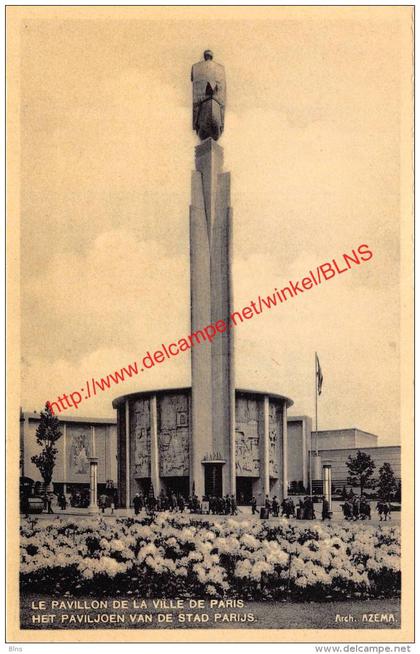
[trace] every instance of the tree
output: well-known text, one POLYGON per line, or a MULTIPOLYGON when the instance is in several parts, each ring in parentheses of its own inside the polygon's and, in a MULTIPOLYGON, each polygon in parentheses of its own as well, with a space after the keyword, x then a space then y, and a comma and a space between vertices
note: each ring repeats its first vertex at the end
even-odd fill
POLYGON ((348 482, 354 486, 360 486, 360 492, 362 495, 370 477, 371 477, 376 466, 370 455, 359 450, 353 458, 350 454, 346 462, 349 473, 348 482))
POLYGON ((397 484, 394 472, 390 464, 385 462, 382 466, 379 471, 379 475, 378 492, 379 498, 385 501, 389 501, 394 494, 397 489, 397 484))
POLYGON ((47 402, 40 416, 40 421, 36 431, 36 439, 38 444, 43 448, 39 454, 32 456, 31 460, 39 470, 46 485, 51 483, 54 468, 58 451, 55 445, 62 434, 60 427, 58 418, 54 416, 47 402))

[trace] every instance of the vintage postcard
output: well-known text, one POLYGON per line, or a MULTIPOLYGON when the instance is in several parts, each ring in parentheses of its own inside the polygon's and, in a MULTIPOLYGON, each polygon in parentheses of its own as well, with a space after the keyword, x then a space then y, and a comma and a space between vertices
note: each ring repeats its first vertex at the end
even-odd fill
POLYGON ((413 639, 413 270, 413 8, 409 6, 205 7, 10 6, 7 10, 8 250, 8 325, 7 638, 10 643, 183 641, 352 642, 410 643, 413 639))

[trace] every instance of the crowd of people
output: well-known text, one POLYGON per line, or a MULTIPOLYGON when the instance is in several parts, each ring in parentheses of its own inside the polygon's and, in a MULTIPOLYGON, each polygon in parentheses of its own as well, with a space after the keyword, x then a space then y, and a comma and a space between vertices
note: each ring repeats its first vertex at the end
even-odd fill
MULTIPOLYGON (((199 497, 194 493, 186 499, 182 495, 171 491, 167 492, 163 490, 156 498, 152 492, 145 495, 141 492, 136 493, 133 499, 133 506, 135 515, 139 515, 144 511, 149 514, 162 511, 181 512, 187 511, 191 513, 214 515, 237 515, 238 509, 236 497, 231 493, 224 496, 208 496, 204 495, 200 501, 199 497)), ((266 494, 263 505, 259 507, 255 496, 250 500, 252 515, 258 514, 261 518, 282 517, 309 520, 315 519, 314 502, 313 497, 306 496, 300 499, 297 506, 291 497, 286 497, 281 503, 276 494, 272 499, 266 494)), ((328 519, 332 517, 331 506, 324 496, 322 502, 322 519, 328 519)))
MULTIPOLYGON (((152 491, 147 494, 139 492, 134 496, 132 504, 136 517, 143 512, 149 514, 164 511, 210 515, 237 515, 239 511, 236 496, 228 493, 224 496, 202 496, 201 501, 195 491, 187 498, 173 490, 166 491, 162 490, 156 498, 152 491)), ((280 517, 293 518, 300 520, 312 520, 318 518, 325 520, 331 519, 333 514, 331 505, 325 496, 305 496, 295 500, 289 496, 280 501, 275 494, 272 498, 267 494, 262 503, 253 496, 250 502, 252 514, 264 519, 280 517), (321 502, 321 510, 315 508, 321 502)), ((341 506, 344 519, 348 521, 365 520, 371 520, 371 503, 364 493, 359 496, 345 493, 341 506)), ((62 491, 56 494, 51 492, 44 495, 44 512, 53 513, 53 504, 57 504, 60 510, 64 511, 69 507, 90 505, 81 501, 84 497, 74 494, 68 498, 62 491)), ((109 508, 114 515, 114 509, 117 508, 115 494, 111 495, 103 493, 98 499, 99 509, 104 513, 109 508)), ((391 505, 389 501, 379 499, 376 504, 376 508, 380 521, 386 521, 391 519, 391 505)))
MULTIPOLYGON (((236 498, 232 493, 224 496, 202 496, 201 501, 195 491, 186 499, 180 492, 162 490, 156 498, 152 492, 147 494, 138 491, 133 499, 133 508, 136 516, 144 512, 148 514, 164 511, 213 515, 238 515, 238 507, 236 498)), ((275 494, 271 499, 267 493, 262 504, 253 496, 250 502, 252 515, 258 515, 264 519, 279 517, 293 518, 304 520, 312 520, 319 517, 323 520, 332 519, 332 508, 325 496, 318 497, 310 496, 300 497, 296 502, 289 496, 280 501, 275 494), (321 502, 321 510, 316 512, 314 506, 321 502)), ((359 496, 346 494, 344 503, 341 504, 344 519, 350 521, 371 519, 371 505, 367 497, 363 494, 359 496)), ((376 506, 380 521, 386 521, 391 519, 391 507, 388 501, 378 500, 376 506)), ((114 513, 115 499, 104 494, 100 496, 98 502, 100 510, 104 513, 106 509, 111 509, 111 514, 114 513)), ((57 502, 61 510, 65 510, 68 504, 63 493, 58 495, 57 502)), ((45 509, 52 513, 51 498, 46 503, 45 509)))
POLYGON ((371 506, 365 495, 355 496, 351 498, 347 498, 343 504, 341 505, 345 521, 346 520, 371 519, 371 506))
MULTIPOLYGON (((351 521, 371 519, 371 505, 366 496, 363 494, 359 496, 354 496, 346 498, 345 502, 341 505, 345 521, 346 520, 351 521)), ((376 504, 376 508, 380 521, 386 521, 391 519, 391 506, 390 502, 379 499, 376 504)))
POLYGON ((238 511, 237 506, 236 496, 227 494, 223 497, 209 496, 203 495, 201 502, 195 492, 185 500, 182 494, 178 494, 173 491, 166 492, 162 490, 157 498, 151 493, 144 495, 140 492, 135 495, 133 499, 133 506, 135 515, 139 515, 144 509, 147 513, 152 513, 161 511, 180 512, 182 513, 187 510, 191 513, 221 515, 236 515, 238 511))

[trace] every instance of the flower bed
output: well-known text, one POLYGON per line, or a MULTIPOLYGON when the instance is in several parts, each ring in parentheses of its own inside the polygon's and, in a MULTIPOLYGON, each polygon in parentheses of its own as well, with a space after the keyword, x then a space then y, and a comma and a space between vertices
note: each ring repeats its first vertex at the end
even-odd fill
POLYGON ((281 520, 277 525, 231 519, 221 522, 192 521, 187 517, 176 517, 163 513, 151 520, 118 519, 114 521, 91 518, 79 521, 58 518, 48 521, 25 520, 21 528, 21 590, 46 594, 96 595, 122 594, 143 597, 222 597, 251 599, 304 600, 325 600, 361 597, 381 597, 398 595, 400 588, 400 533, 398 528, 386 526, 371 527, 365 524, 334 525, 314 524, 309 527, 281 520))

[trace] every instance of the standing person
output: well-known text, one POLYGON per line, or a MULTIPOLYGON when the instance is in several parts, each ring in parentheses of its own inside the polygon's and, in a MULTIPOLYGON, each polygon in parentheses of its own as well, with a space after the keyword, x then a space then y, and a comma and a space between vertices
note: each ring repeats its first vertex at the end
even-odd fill
POLYGON ((360 516, 362 520, 367 519, 370 511, 370 508, 365 495, 362 495, 360 501, 360 516))
POLYGON ((133 499, 133 503, 134 511, 136 516, 140 514, 139 513, 141 508, 141 499, 139 493, 136 493, 135 497, 133 499))
POLYGON ((293 499, 290 497, 288 497, 287 500, 287 517, 289 518, 292 517, 290 516, 295 517, 295 505, 293 499))
POLYGON ((53 512, 52 508, 53 493, 49 492, 46 494, 47 512, 49 514, 54 514, 54 510, 53 512))
POLYGON ((353 500, 353 516, 354 520, 357 520, 359 518, 360 512, 360 501, 358 497, 356 495, 353 500))
POLYGON ((171 496, 171 511, 176 512, 178 507, 178 504, 176 495, 174 491, 172 491, 171 496))
POLYGON ((232 493, 231 498, 231 515, 236 515, 237 513, 237 504, 235 496, 232 493))
POLYGON ((203 514, 210 514, 210 504, 208 496, 204 495, 202 496, 201 509, 203 514))
POLYGON ((148 510, 151 515, 153 515, 156 510, 157 506, 157 500, 154 495, 155 494, 149 493, 148 498, 148 510))
POLYGON ((64 493, 61 493, 58 499, 61 510, 66 510, 67 506, 67 502, 64 493))
MULTIPOLYGON (((281 501, 282 517, 288 514, 288 505, 287 498, 284 498, 282 502, 281 501)), ((273 500, 273 512, 274 510, 274 498, 273 500)))
POLYGON ((384 502, 383 505, 383 510, 385 522, 388 518, 390 521, 391 517, 391 506, 389 502, 384 502))
POLYGON ((313 501, 311 497, 307 496, 306 496, 304 500, 304 519, 309 520, 315 519, 314 518, 314 512, 313 501))
POLYGON ((280 506, 276 494, 273 498, 272 503, 272 508, 274 518, 279 516, 279 512, 280 506))
POLYGON ((160 510, 165 511, 169 509, 169 499, 165 491, 162 489, 160 497, 160 510))
POLYGON ((268 494, 266 494, 265 499, 265 507, 267 515, 267 519, 268 517, 269 519, 272 508, 271 502, 268 494))
POLYGON ((323 522, 326 519, 330 519, 330 506, 329 502, 324 495, 322 498, 322 518, 323 522))
POLYGON ((226 494, 225 499, 225 515, 229 515, 231 511, 231 500, 229 494, 226 494))
POLYGON ((351 520, 353 517, 353 507, 352 503, 348 500, 347 499, 343 505, 342 506, 345 520, 351 520))
POLYGON ((315 512, 314 505, 314 501, 312 495, 311 497, 310 495, 308 504, 309 504, 310 519, 313 520, 315 519, 315 512))
POLYGON ((304 517, 304 503, 301 497, 298 502, 297 515, 297 519, 303 519, 304 517))
POLYGON ((253 496, 251 500, 252 515, 255 515, 257 511, 257 502, 255 497, 253 496))
POLYGON ((193 512, 198 514, 201 513, 201 507, 198 496, 195 492, 192 499, 193 512))
POLYGON ((178 500, 178 507, 180 512, 183 513, 185 508, 185 502, 184 498, 180 493, 178 500))

